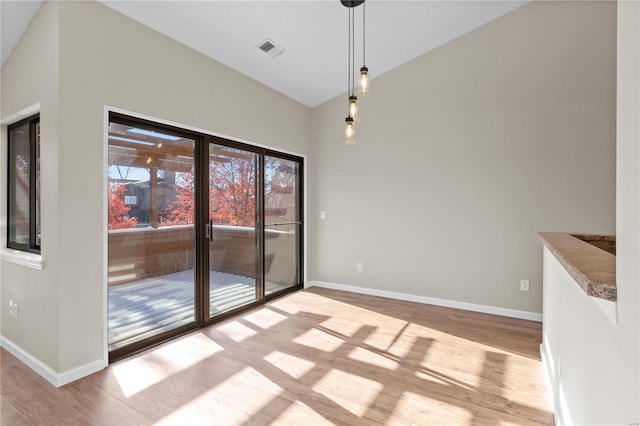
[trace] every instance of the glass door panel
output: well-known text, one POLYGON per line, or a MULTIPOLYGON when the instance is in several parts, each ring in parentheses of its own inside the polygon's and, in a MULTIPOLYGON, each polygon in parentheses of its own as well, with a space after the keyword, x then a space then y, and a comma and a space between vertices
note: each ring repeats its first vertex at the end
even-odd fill
POLYGON ((258 155, 252 152, 210 143, 209 148, 209 217, 210 231, 209 254, 209 313, 210 317, 253 302, 259 299, 258 289, 259 275, 257 265, 257 252, 256 212, 257 204, 256 195, 258 155))
POLYGON ((302 223, 300 215, 300 164, 295 161, 264 155, 264 215, 265 219, 264 236, 264 253, 265 291, 266 295, 300 284, 300 256, 302 223))
POLYGON ((111 122, 109 126, 108 209, 108 260, 109 350, 113 351, 195 322, 194 277, 195 247, 194 222, 194 140, 154 130, 111 122))

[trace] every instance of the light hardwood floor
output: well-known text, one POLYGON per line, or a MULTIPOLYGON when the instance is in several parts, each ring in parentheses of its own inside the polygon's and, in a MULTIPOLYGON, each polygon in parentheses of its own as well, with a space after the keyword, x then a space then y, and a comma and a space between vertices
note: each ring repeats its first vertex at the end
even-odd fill
POLYGON ((554 424, 543 379, 539 351, 541 328, 540 323, 323 289, 309 288, 256 309, 119 362, 98 373, 56 389, 5 351, 1 350, 1 425, 72 424, 136 425, 141 424, 188 425, 239 425, 286 424, 303 426, 329 424, 351 425, 492 424, 554 424))

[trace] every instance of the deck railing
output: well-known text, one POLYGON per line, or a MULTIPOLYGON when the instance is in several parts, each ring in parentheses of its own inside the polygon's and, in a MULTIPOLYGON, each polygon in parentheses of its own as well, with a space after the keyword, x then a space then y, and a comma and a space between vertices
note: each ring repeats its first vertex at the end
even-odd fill
MULTIPOLYGON (((108 240, 109 260, 108 279, 109 285, 121 284, 142 279, 160 276, 192 269, 195 261, 194 232, 194 225, 179 225, 157 228, 138 228, 109 231, 108 240)), ((210 270, 229 273, 250 277, 256 277, 255 267, 256 263, 255 234, 254 228, 215 225, 213 231, 213 236, 210 253, 210 270)), ((265 273, 270 281, 287 283, 295 277, 295 233, 265 230, 265 273)))

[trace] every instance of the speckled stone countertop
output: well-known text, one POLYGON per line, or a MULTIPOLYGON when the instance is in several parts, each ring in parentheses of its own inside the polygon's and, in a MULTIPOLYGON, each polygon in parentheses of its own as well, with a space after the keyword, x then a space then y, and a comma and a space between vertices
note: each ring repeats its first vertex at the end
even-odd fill
POLYGON ((545 245, 555 256, 583 290, 590 296, 612 301, 616 301, 616 257, 605 249, 596 247, 592 242, 605 241, 615 244, 615 236, 603 235, 589 235, 581 234, 577 237, 566 233, 560 233, 540 232, 539 235, 545 245))

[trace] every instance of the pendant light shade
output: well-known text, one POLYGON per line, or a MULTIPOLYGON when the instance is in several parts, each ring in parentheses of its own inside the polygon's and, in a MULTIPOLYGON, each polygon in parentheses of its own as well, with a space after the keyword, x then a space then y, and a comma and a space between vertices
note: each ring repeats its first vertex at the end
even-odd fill
POLYGON ((355 145, 355 130, 354 121, 352 117, 351 116, 347 116, 345 120, 344 145, 355 145))
POLYGON ((360 70, 360 76, 358 86, 358 94, 362 95, 366 95, 369 94, 369 86, 370 88, 369 81, 368 69, 366 66, 362 66, 360 70))
POLYGON ((353 95, 352 94, 349 98, 349 116, 353 118, 354 122, 355 122, 359 121, 358 110, 358 106, 357 102, 358 102, 357 96, 353 95))

